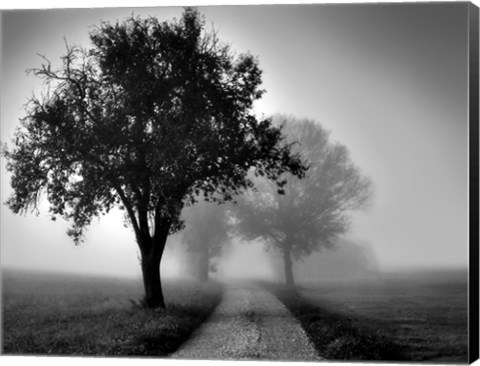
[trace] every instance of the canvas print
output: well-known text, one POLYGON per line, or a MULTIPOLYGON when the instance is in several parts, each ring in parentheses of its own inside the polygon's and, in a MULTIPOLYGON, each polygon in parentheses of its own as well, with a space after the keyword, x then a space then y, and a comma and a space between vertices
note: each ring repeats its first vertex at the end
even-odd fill
POLYGON ((478 141, 470 135, 478 131, 478 8, 470 3, 432 3, 325 4, 2 10, 1 171, 1 201, 2 355, 154 357, 187 360, 329 361, 467 363, 478 357, 478 229, 470 228, 478 214, 478 141))

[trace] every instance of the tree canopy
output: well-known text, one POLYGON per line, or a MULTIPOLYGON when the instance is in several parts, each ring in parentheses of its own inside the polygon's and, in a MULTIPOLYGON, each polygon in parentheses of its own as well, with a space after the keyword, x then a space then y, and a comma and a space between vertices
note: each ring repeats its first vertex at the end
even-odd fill
POLYGON ((307 161, 309 168, 304 179, 289 177, 288 182, 282 189, 284 194, 279 194, 278 189, 267 180, 257 181, 258 190, 251 190, 246 194, 239 198, 239 204, 233 208, 237 221, 237 232, 247 240, 262 239, 269 248, 273 248, 283 254, 285 262, 286 278, 288 283, 293 284, 292 260, 299 260, 324 247, 331 247, 338 236, 348 231, 350 222, 349 212, 365 207, 372 192, 372 182, 353 164, 346 146, 331 141, 328 131, 312 120, 297 120, 291 117, 275 116, 275 125, 285 124, 283 129, 289 142, 296 143, 291 147, 307 161))
MULTIPOLYGON (((26 114, 15 134, 13 145, 4 150, 14 192, 6 203, 16 214, 36 207, 43 193, 48 198, 52 217, 61 216, 74 223, 68 233, 77 242, 81 241, 84 230, 95 216, 103 215, 115 206, 124 209, 133 228, 142 256, 143 279, 157 277, 158 265, 145 263, 160 261, 167 236, 183 227, 179 216, 184 205, 194 203, 198 195, 223 202, 254 183, 246 173, 252 168, 282 186, 281 174, 287 172, 300 177, 306 172, 300 157, 291 151, 280 130, 267 119, 258 120, 251 111, 253 103, 262 96, 260 67, 256 58, 248 54, 234 55, 229 46, 220 42, 215 33, 205 31, 205 21, 195 9, 186 8, 180 20, 161 22, 157 19, 132 17, 114 24, 103 22, 89 34, 93 46, 89 49, 69 45, 57 69, 46 58, 43 65, 30 71, 45 82, 46 88, 42 97, 32 97, 26 108, 26 114)), ((155 293, 161 292, 159 279, 150 290, 155 293)), ((163 299, 157 298, 150 304, 163 306, 163 299)))

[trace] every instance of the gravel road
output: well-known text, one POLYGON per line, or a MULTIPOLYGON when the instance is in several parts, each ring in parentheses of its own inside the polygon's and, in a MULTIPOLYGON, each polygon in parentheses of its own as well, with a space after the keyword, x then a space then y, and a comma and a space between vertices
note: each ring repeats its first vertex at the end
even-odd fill
POLYGON ((285 307, 275 297, 265 290, 252 285, 226 285, 222 301, 211 316, 178 351, 172 354, 171 358, 194 359, 228 359, 243 360, 247 359, 301 361, 316 361, 321 360, 300 325, 285 307))

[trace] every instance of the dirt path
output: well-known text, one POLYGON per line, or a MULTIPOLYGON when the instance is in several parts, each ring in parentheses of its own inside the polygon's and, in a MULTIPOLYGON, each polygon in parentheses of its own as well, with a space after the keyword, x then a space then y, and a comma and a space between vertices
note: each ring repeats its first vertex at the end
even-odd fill
POLYGON ((225 287, 223 300, 206 323, 195 332, 192 338, 183 345, 178 351, 171 355, 172 358, 197 359, 251 359, 301 361, 317 361, 321 359, 317 354, 300 325, 284 306, 272 295, 265 290, 254 286, 232 286, 225 287))

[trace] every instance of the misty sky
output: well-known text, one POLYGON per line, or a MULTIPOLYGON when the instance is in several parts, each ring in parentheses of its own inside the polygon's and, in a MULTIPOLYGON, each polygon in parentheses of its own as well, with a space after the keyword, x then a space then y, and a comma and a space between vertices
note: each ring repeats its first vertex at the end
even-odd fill
MULTIPOLYGON (((209 26, 213 22, 220 39, 229 43, 237 53, 248 51, 258 56, 267 93, 255 107, 258 114, 285 113, 316 120, 330 130, 333 138, 349 147, 354 161, 375 183, 374 199, 368 211, 356 214, 348 239, 371 246, 382 269, 409 267, 467 266, 468 257, 468 208, 467 9, 467 3, 447 4, 428 4, 245 6, 199 7, 209 26)), ((39 94, 42 84, 33 76, 25 75, 25 69, 41 65, 41 60, 35 53, 46 55, 55 65, 65 51, 63 37, 71 44, 89 46, 88 31, 101 20, 116 21, 132 14, 156 16, 165 20, 180 16, 182 8, 162 8, 20 11, 3 13, 2 23, 1 139, 8 142, 23 113, 22 106, 33 92, 39 94)), ((122 226, 123 218, 116 212, 91 225, 85 243, 76 247, 66 233, 67 223, 49 221, 47 206, 44 202, 38 215, 14 216, 3 204, 1 208, 1 266, 79 271, 120 275, 138 274, 140 270, 133 232, 122 226)), ((2 160, 1 181, 1 202, 5 201, 11 191, 2 160)))

